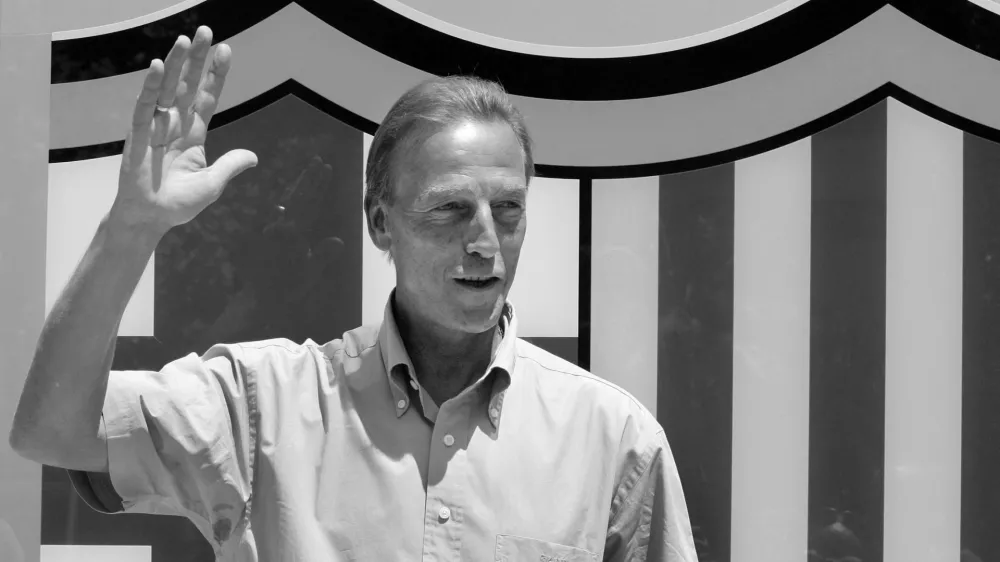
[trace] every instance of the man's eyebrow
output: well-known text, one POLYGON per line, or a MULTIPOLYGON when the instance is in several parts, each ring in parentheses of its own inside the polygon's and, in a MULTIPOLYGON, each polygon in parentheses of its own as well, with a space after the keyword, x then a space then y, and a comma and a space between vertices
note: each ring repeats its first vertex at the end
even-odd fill
POLYGON ((523 185, 511 185, 507 186, 503 186, 496 194, 496 196, 503 197, 513 197, 522 199, 527 197, 527 187, 523 185))
POLYGON ((428 185, 428 189, 424 192, 421 199, 441 197, 445 197, 469 191, 468 186, 461 184, 441 183, 439 184, 432 184, 428 185))

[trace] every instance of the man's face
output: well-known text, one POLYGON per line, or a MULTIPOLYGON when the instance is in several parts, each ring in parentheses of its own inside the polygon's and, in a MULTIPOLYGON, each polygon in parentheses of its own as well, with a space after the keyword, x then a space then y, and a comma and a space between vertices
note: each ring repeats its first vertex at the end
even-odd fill
POLYGON ((527 191, 523 155, 515 134, 507 124, 468 121, 436 132, 408 149, 396 162, 396 182, 392 204, 387 207, 385 229, 376 229, 376 242, 381 249, 390 249, 397 272, 396 304, 413 322, 428 323, 430 328, 469 333, 482 333, 496 325, 513 279, 526 229, 526 203, 527 191))

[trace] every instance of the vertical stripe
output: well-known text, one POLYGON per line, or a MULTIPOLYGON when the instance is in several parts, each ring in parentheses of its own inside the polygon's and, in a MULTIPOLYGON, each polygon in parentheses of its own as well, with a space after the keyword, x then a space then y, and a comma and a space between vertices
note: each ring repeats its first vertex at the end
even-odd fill
POLYGON ((579 357, 578 338, 572 337, 523 337, 524 340, 569 362, 579 365, 579 357))
MULTIPOLYGON (((99 224, 110 208, 117 193, 117 180, 122 157, 118 156, 49 164, 46 252, 46 313, 50 310, 75 269, 93 237, 99 224)), ((155 258, 151 258, 124 312, 118 332, 120 336, 153 336, 154 290, 153 274, 155 258)))
MULTIPOLYGON (((388 297, 395 285, 396 279, 394 266, 389 261, 387 256, 375 246, 370 237, 367 225, 367 220, 364 216, 364 209, 360 209, 362 216, 362 234, 361 238, 362 248, 362 325, 377 325, 382 322, 384 311, 388 297)), ((373 137, 364 133, 363 138, 363 149, 362 170, 366 162, 373 137)))
POLYGON ((878 562, 882 559, 885 344, 886 156, 886 104, 881 103, 812 137, 812 183, 809 484, 809 549, 822 559, 854 556, 865 562, 878 562))
POLYGON ((735 163, 733 361, 732 562, 800 562, 807 547, 808 502, 809 337, 811 184, 811 142, 808 138, 779 149, 735 163))
POLYGON ((581 194, 578 180, 536 177, 531 182, 528 192, 527 210, 528 226, 517 267, 516 276, 508 297, 515 307, 518 318, 518 335, 522 337, 574 337, 578 336, 579 276, 579 223, 581 194))
MULTIPOLYGON (((49 75, 51 44, 48 35, 5 35, 0 40, 0 144, 0 169, 3 175, 0 181, 0 326, 0 353, 4 368, 0 378, 0 435, 7 435, 44 320, 45 304, 45 254, 49 121, 49 75)), ((28 562, 38 561, 41 471, 38 465, 21 458, 12 451, 4 438, 0 446, 0 526, 9 527, 14 533, 4 533, 6 542, 18 541, 11 551, 21 550, 28 562)))
POLYGON ((593 373, 624 388, 641 402, 656 416, 657 410, 657 339, 659 191, 659 177, 612 180, 597 180, 593 181, 591 309, 590 335, 592 343, 590 358, 593 373))
POLYGON ((973 135, 965 134, 963 168, 964 172, 963 275, 963 313, 962 404, 961 547, 977 557, 966 560, 1000 561, 1000 478, 1000 391, 1000 253, 1000 188, 1000 145, 973 135))
POLYGON ((92 545, 42 545, 41 550, 41 562, 148 562, 152 561, 151 546, 92 545))
POLYGON ((592 266, 592 228, 593 206, 593 179, 581 179, 579 183, 580 197, 579 216, 578 293, 578 365, 583 368, 589 370, 592 362, 591 338, 592 266))
POLYGON ((733 338, 734 165, 728 164, 697 171, 660 177, 658 266, 659 280, 658 307, 659 321, 657 412, 675 454, 701 559, 722 562, 730 560, 730 533, 732 434, 733 338))
POLYGON ((962 133, 892 99, 888 101, 886 253, 885 442, 884 561, 889 562, 928 560, 958 562, 960 547, 962 306, 962 133))

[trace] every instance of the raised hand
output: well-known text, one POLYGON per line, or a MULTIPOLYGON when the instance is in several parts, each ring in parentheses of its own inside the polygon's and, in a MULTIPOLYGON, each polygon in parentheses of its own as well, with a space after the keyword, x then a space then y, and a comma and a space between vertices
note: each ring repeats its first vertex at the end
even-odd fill
POLYGON ((135 107, 131 129, 126 139, 119 179, 118 193, 110 214, 111 218, 133 227, 140 227, 162 232, 189 221, 221 195, 226 185, 234 176, 257 164, 257 156, 247 150, 237 149, 224 154, 211 166, 207 165, 204 145, 209 123, 218 103, 230 67, 231 51, 226 44, 217 45, 204 80, 202 76, 211 49, 212 31, 204 26, 197 28, 193 41, 182 35, 178 38, 164 61, 152 60, 135 107))

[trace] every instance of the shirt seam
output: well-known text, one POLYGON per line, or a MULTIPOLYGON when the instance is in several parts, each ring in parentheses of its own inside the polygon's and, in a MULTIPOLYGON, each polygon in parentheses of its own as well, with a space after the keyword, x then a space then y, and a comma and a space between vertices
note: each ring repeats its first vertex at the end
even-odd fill
POLYGON ((378 343, 377 338, 376 341, 372 342, 369 346, 364 348, 359 351, 357 355, 353 355, 347 350, 345 346, 342 350, 344 354, 353 359, 359 358, 365 352, 374 348, 378 343))
POLYGON ((585 379, 589 380, 595 383, 603 385, 617 392, 630 400, 633 405, 645 408, 638 400, 622 389, 588 372, 580 373, 576 373, 552 367, 541 362, 535 358, 518 353, 518 357, 532 361, 544 369, 553 372, 585 379))
MULTIPOLYGON (((256 470, 259 460, 259 449, 258 445, 259 437, 260 414, 257 401, 257 373, 252 365, 246 361, 246 348, 241 344, 236 344, 240 351, 240 360, 245 366, 247 393, 249 435, 250 439, 250 464, 248 472, 250 481, 248 484, 249 492, 244 509, 242 525, 244 529, 250 525, 253 501, 255 497, 256 477, 256 470)), ((269 344, 263 347, 278 346, 288 348, 279 344, 269 344)))
POLYGON ((613 521, 618 515, 627 498, 633 493, 635 484, 644 476, 646 475, 656 455, 656 438, 663 434, 665 439, 665 432, 662 428, 654 436, 653 441, 647 448, 640 462, 628 477, 624 479, 622 483, 616 491, 613 498, 617 498, 620 492, 624 492, 622 496, 622 500, 617 507, 614 507, 608 521, 613 521))

